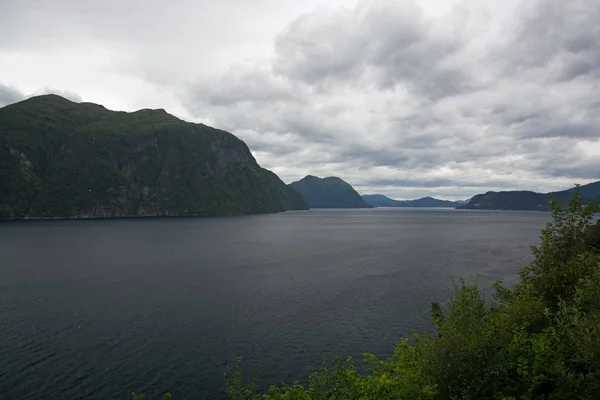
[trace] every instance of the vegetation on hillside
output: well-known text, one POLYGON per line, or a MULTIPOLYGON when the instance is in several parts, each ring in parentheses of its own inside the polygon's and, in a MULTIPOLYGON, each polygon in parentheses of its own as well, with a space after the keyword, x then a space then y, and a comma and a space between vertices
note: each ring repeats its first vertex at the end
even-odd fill
POLYGON ((332 177, 320 178, 309 175, 300 180, 292 183, 288 185, 301 195, 310 208, 370 208, 371 206, 367 204, 351 185, 337 177, 332 177))
MULTIPOLYGON (((576 188, 572 188, 567 190, 547 193, 540 193, 529 191, 509 191, 495 192, 491 191, 484 194, 479 194, 475 196, 467 203, 456 207, 462 209, 493 209, 516 210, 549 210, 549 199, 554 201, 561 206, 566 206, 574 193, 576 188)), ((600 180, 586 185, 576 186, 582 198, 584 203, 596 201, 600 196, 600 180)))
POLYGON ((185 122, 161 110, 142 110, 131 113, 110 111, 99 105, 88 103, 74 103, 56 95, 43 95, 0 108, 0 219, 77 217, 153 216, 157 215, 230 214, 283 211, 289 209, 307 208, 301 196, 286 185, 273 173, 260 167, 243 141, 229 133, 203 125, 185 122))
POLYGON ((371 195, 363 195, 361 196, 366 203, 374 207, 411 207, 415 208, 424 207, 443 207, 454 208, 464 203, 453 201, 436 199, 429 196, 413 200, 395 200, 380 194, 373 194, 371 195))
POLYGON ((500 399, 504 400, 553 399, 597 399, 600 393, 600 222, 594 223, 595 204, 584 205, 580 191, 576 190, 566 208, 561 209, 555 201, 550 203, 553 219, 541 233, 541 244, 532 248, 534 260, 520 271, 520 282, 512 288, 506 288, 499 282, 495 284, 493 300, 487 300, 482 291, 476 284, 462 280, 456 286, 453 294, 445 305, 432 304, 431 315, 436 328, 436 333, 418 334, 397 344, 392 355, 383 361, 370 354, 365 354, 366 372, 360 372, 352 359, 339 359, 333 368, 324 367, 309 376, 306 383, 283 384, 271 387, 266 394, 259 394, 257 383, 245 387, 238 366, 226 371, 227 393, 232 400, 273 400, 296 399, 314 400, 449 399, 500 399))

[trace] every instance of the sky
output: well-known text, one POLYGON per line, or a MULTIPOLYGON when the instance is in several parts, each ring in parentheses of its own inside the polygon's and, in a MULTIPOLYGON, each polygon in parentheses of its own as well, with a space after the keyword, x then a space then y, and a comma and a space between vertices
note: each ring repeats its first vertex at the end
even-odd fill
POLYGON ((261 166, 272 170, 288 183, 308 175, 341 177, 363 194, 381 193, 400 200, 431 196, 449 199, 464 199, 489 190, 532 190, 546 192, 600 180, 600 0, 305 0, 301 1, 255 0, 0 0, 0 106, 45 93, 56 93, 72 100, 100 103, 110 109, 132 111, 143 108, 162 108, 187 121, 204 123, 231 132, 245 141, 261 166))

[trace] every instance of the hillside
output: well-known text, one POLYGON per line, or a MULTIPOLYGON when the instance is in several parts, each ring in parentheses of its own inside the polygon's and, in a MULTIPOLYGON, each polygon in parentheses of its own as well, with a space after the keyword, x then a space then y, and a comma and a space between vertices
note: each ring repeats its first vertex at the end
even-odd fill
POLYGON ((370 206, 364 202, 361 197, 351 185, 339 178, 335 177, 320 178, 309 175, 304 178, 288 185, 299 193, 300 193, 310 208, 369 208, 370 206))
POLYGON ((244 143, 232 134, 203 125, 185 122, 161 110, 144 109, 131 113, 110 111, 99 105, 88 103, 75 103, 55 95, 43 95, 0 108, 0 219, 36 218, 90 218, 136 216, 208 215, 271 212, 307 208, 300 195, 289 188, 273 173, 259 166, 244 143))
MULTIPOLYGON (((548 210, 548 202, 550 198, 554 199, 560 205, 566 205, 576 189, 572 188, 567 190, 548 193, 538 193, 530 191, 516 191, 488 192, 484 194, 479 194, 475 196, 466 204, 456 207, 462 209, 494 209, 517 210, 548 210)), ((594 200, 597 200, 600 195, 600 181, 580 186, 580 191, 584 202, 588 203, 594 200)))
POLYGON ((375 207, 444 207, 453 208, 463 203, 438 199, 430 197, 425 197, 414 200, 394 200, 380 194, 374 194, 372 195, 362 195, 363 200, 368 204, 375 207))

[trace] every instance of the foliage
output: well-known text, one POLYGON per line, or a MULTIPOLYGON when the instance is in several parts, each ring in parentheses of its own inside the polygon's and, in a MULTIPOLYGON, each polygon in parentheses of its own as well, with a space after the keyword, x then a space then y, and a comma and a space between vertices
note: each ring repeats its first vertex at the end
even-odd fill
POLYGON ((600 195, 600 181, 585 185, 579 186, 566 190, 544 194, 528 191, 509 191, 495 192, 491 191, 484 194, 479 194, 473 197, 468 203, 458 206, 459 209, 494 209, 517 210, 551 210, 550 200, 561 206, 566 206, 576 190, 581 196, 585 203, 597 201, 600 195))
POLYGON ((380 194, 373 194, 371 195, 361 195, 362 199, 369 205, 376 207, 449 207, 454 208, 463 204, 462 202, 458 202, 446 200, 442 200, 430 197, 425 197, 413 200, 395 200, 380 194))
POLYGON ((0 108, 0 218, 108 217, 123 216, 213 214, 233 214, 282 211, 288 209, 307 208, 300 195, 288 187, 274 174, 258 165, 246 145, 232 134, 203 125, 185 122, 161 110, 142 110, 132 113, 110 111, 101 106, 88 103, 74 103, 55 95, 45 95, 0 108))
POLYGON ((320 178, 309 175, 300 180, 292 183, 289 186, 301 195, 310 208, 369 208, 373 206, 367 204, 351 185, 339 178, 335 177, 320 178))
POLYGON ((594 213, 598 211, 595 204, 584 205, 580 191, 576 189, 566 208, 561 209, 555 201, 550 203, 553 219, 542 232, 540 245, 532 247, 534 260, 520 271, 521 281, 512 288, 506 288, 499 282, 495 283, 493 300, 487 300, 475 281, 460 280, 446 305, 432 304, 431 314, 437 333, 416 335, 397 344, 391 356, 381 361, 372 355, 365 355, 366 372, 360 373, 352 359, 338 359, 333 370, 325 366, 311 374, 306 383, 282 384, 270 388, 266 394, 259 394, 257 382, 245 387, 238 364, 226 371, 227 392, 232 400, 260 400, 307 399, 313 400, 426 399, 496 399, 500 400, 567 399, 596 399, 600 390, 600 245, 600 221, 594 225, 594 213))

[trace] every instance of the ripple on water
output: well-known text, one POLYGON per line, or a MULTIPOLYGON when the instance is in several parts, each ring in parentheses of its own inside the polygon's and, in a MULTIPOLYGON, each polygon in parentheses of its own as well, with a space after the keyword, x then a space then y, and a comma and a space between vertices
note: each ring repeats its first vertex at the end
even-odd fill
POLYGON ((379 355, 389 354, 400 337, 432 328, 428 318, 429 302, 446 298, 453 276, 479 276, 483 285, 498 279, 515 281, 517 269, 529 260, 529 244, 534 244, 549 215, 541 213, 379 210, 313 211, 233 218, 36 222, 0 225, 0 242, 3 251, 0 272, 0 398, 24 400, 67 398, 71 400, 129 399, 131 391, 144 392, 151 398, 170 390, 180 400, 193 398, 224 399, 223 369, 233 356, 241 357, 247 375, 259 373, 263 384, 300 379, 312 368, 320 367, 322 356, 350 355, 359 360, 365 350, 379 355))

